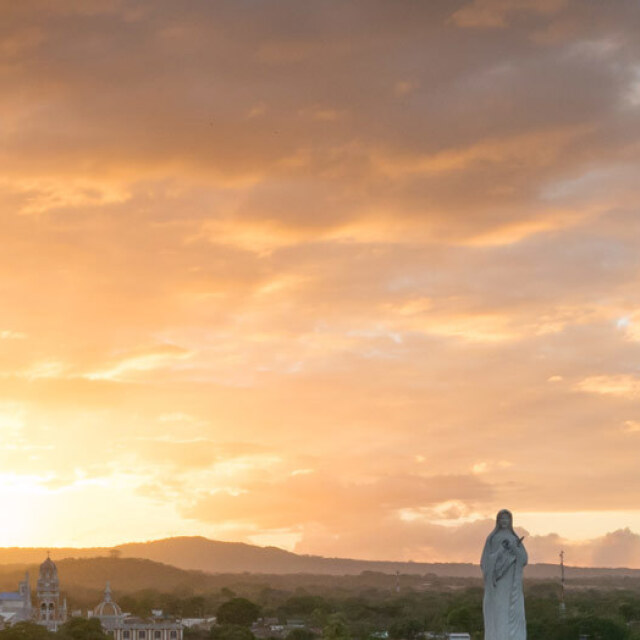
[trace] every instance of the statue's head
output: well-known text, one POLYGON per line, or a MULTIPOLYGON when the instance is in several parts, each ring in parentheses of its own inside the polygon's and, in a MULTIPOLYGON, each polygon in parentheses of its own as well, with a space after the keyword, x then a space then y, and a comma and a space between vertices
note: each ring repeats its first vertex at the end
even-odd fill
POLYGON ((512 515, 510 511, 506 509, 501 509, 503 510, 499 511, 496 517, 496 529, 512 529, 513 525, 513 519, 512 515))

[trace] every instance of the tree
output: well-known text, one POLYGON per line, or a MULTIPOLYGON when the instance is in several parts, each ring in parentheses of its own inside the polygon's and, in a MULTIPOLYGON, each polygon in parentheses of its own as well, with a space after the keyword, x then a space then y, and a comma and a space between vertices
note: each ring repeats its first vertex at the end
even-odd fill
POLYGON ((254 634, 245 626, 237 624, 224 624, 222 625, 217 625, 212 628, 209 636, 211 640, 255 640, 254 634))
POLYGON ((256 604, 245 598, 232 598, 232 599, 220 605, 217 611, 217 623, 223 625, 227 624, 249 626, 256 621, 260 614, 260 607, 256 604))
POLYGON ((315 610, 320 609, 328 612, 332 610, 331 604, 320 596, 312 595, 301 595, 288 598, 279 608, 289 616, 309 616, 315 610))
POLYGON ((59 629, 57 635, 65 640, 110 640, 110 637, 103 630, 100 621, 96 618, 87 619, 80 617, 73 617, 63 624, 59 629))
POLYGON ((183 636, 184 640, 208 640, 211 633, 209 629, 204 629, 193 627, 186 627, 183 632, 183 636))
POLYGON ((462 631, 473 632, 481 629, 483 625, 482 610, 479 604, 475 604, 464 605, 452 608, 447 612, 447 625, 454 631, 462 631))
POLYGON ((19 622, 19 623, 0 631, 0 640, 55 640, 55 635, 46 629, 46 627, 30 622, 19 622))
POLYGON ((412 640, 418 637, 418 635, 424 631, 424 627, 422 623, 415 619, 406 619, 402 620, 398 620, 391 625, 389 629, 389 634, 391 638, 396 639, 402 638, 403 639, 412 640))
POLYGON ((627 626, 610 619, 593 616, 589 616, 579 620, 573 624, 573 629, 578 631, 580 635, 584 634, 594 640, 625 640, 629 634, 627 626))
POLYGON ((315 634, 311 631, 307 629, 303 628, 295 628, 288 633, 285 640, 312 640, 315 638, 315 634))
POLYGON ((330 615, 328 624, 323 629, 322 637, 326 640, 350 640, 351 636, 348 626, 343 616, 339 614, 335 614, 331 616, 330 615))

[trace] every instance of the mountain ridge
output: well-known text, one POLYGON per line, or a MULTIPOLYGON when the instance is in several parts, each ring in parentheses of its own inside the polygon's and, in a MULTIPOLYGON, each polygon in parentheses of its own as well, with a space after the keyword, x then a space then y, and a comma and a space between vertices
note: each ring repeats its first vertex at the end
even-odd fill
MULTIPOLYGON (((297 554, 274 546, 262 547, 241 542, 216 541, 200 536, 179 536, 144 542, 127 543, 110 547, 63 547, 47 549, 43 547, 0 547, 0 565, 21 565, 41 563, 49 550, 56 561, 68 558, 83 558, 116 557, 149 560, 188 571, 198 571, 210 574, 231 574, 246 573, 279 575, 286 574, 353 575, 368 571, 393 574, 432 574, 444 577, 480 577, 480 567, 471 563, 425 563, 421 562, 362 560, 297 554)), ((640 577, 640 569, 567 566, 566 571, 567 578, 621 576, 640 577)), ((541 563, 530 565, 526 571, 529 578, 554 578, 559 576, 559 566, 541 563)))

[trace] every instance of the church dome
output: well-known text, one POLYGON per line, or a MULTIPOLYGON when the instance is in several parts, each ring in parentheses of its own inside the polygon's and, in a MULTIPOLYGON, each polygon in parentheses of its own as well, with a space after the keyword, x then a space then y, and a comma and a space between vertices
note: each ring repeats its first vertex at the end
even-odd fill
POLYGON ((94 608, 94 615, 97 617, 112 617, 121 616, 122 612, 118 604, 114 602, 103 602, 98 605, 94 608))
POLYGON ((111 599, 111 591, 109 582, 107 582, 103 601, 94 608, 94 616, 101 618, 113 618, 122 616, 122 611, 118 604, 111 599))

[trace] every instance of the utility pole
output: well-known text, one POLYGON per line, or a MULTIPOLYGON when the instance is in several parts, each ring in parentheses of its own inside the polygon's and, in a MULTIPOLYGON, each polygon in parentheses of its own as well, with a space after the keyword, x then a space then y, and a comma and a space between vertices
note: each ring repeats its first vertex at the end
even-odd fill
POLYGON ((564 550, 561 550, 560 554, 561 582, 561 588, 560 611, 560 616, 563 618, 566 612, 565 597, 565 579, 564 556, 564 550))

